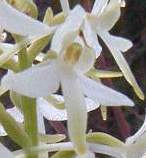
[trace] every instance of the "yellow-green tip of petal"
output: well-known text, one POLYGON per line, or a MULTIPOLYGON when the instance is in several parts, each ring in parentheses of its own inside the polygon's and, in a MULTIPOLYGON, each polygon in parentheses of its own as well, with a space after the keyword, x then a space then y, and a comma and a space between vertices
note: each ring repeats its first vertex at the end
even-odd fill
POLYGON ((145 98, 145 96, 143 92, 139 86, 137 85, 133 87, 134 90, 138 97, 142 100, 146 99, 145 98))

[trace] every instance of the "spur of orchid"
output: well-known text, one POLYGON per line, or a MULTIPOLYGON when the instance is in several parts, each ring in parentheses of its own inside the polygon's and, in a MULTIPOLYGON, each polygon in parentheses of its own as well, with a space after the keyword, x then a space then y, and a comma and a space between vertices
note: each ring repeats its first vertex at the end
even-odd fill
POLYGON ((0 135, 5 136, 7 135, 23 149, 11 152, 0 143, 0 154, 7 158, 21 157, 32 158, 48 158, 48 153, 57 152, 51 157, 84 157, 95 157, 95 153, 99 153, 117 157, 125 157, 129 148, 125 149, 127 144, 105 133, 87 133, 88 113, 100 107, 117 106, 134 106, 133 101, 125 95, 101 83, 100 78, 120 77, 123 75, 133 88, 140 99, 144 99, 144 95, 137 83, 122 53, 126 51, 132 47, 132 41, 120 37, 116 37, 110 34, 109 32, 120 17, 121 8, 125 5, 124 1, 118 0, 95 0, 91 13, 86 12, 82 6, 77 4, 71 10, 68 0, 60 0, 63 12, 54 15, 51 8, 47 9, 43 22, 36 20, 38 14, 36 4, 31 0, 16 0, 12 1, 0 0, 0 17, 1 35, 2 39, 0 45, 0 66, 8 71, 1 81, 0 94, 2 95, 9 90, 10 98, 14 107, 6 110, 2 104, 0 104, 0 135), (102 50, 98 37, 102 39, 109 49, 116 61, 119 67, 122 72, 115 72, 96 70, 94 66, 96 59, 100 57, 102 50), (65 139, 65 136, 56 134, 51 136, 46 134, 44 118, 50 121, 63 121, 67 120, 67 126, 70 142, 56 143, 65 139), (9 32, 14 39, 14 44, 4 42, 5 38, 3 30, 9 32), (46 53, 44 48, 50 44, 46 53))

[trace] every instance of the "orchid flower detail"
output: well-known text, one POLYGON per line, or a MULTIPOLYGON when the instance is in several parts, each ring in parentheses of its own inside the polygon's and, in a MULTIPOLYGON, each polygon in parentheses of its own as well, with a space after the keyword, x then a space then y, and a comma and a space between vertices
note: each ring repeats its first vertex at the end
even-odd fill
POLYGON ((85 21, 85 30, 84 34, 87 41, 93 41, 94 43, 95 34, 97 34, 104 42, 107 46, 109 50, 113 56, 117 63, 119 67, 126 79, 129 83, 134 89, 134 90, 139 97, 140 99, 144 99, 144 95, 137 83, 131 71, 129 66, 122 53, 126 51, 132 47, 132 45, 131 41, 121 37, 117 37, 110 34, 109 32, 111 29, 113 27, 120 17, 120 8, 124 6, 124 1, 118 0, 109 0, 111 1, 105 0, 96 0, 95 2, 91 13, 87 15, 87 17, 85 21), (90 29, 90 34, 89 32, 90 29))
MULTIPOLYGON (((119 20, 121 13, 120 9, 122 8, 120 7, 125 7, 125 1, 123 0, 96 0, 94 3, 91 13, 87 13, 84 19, 84 24, 82 28, 82 31, 87 45, 94 49, 97 58, 99 56, 102 50, 102 48, 98 41, 97 35, 102 39, 108 48, 112 55, 116 61, 120 69, 123 73, 124 76, 129 83, 133 88, 136 93, 140 99, 144 100, 144 95, 142 91, 137 83, 135 78, 129 66, 122 53, 123 52, 125 52, 133 46, 131 45, 133 45, 131 41, 121 37, 117 37, 110 34, 109 32, 113 27, 118 20, 119 20)), ((60 0, 64 13, 68 14, 69 12, 69 7, 68 0, 60 0)))
POLYGON ((91 69, 94 63, 95 59, 95 53, 93 53, 93 49, 82 44, 81 38, 78 39, 79 30, 82 25, 82 20, 85 16, 85 12, 80 6, 76 6, 70 13, 66 19, 65 23, 58 28, 52 40, 51 50, 57 54, 57 58, 53 60, 46 61, 29 69, 22 72, 16 74, 12 73, 5 76, 2 81, 2 85, 20 94, 38 98, 43 97, 50 95, 58 90, 60 82, 65 100, 65 107, 67 111, 68 120, 68 124, 69 134, 72 141, 75 146, 76 151, 81 155, 86 153, 86 142, 85 135, 86 131, 87 115, 86 104, 84 95, 90 98, 94 101, 101 104, 106 105, 126 105, 133 106, 133 102, 128 98, 124 95, 117 92, 97 82, 90 79, 84 75, 89 70, 91 69))

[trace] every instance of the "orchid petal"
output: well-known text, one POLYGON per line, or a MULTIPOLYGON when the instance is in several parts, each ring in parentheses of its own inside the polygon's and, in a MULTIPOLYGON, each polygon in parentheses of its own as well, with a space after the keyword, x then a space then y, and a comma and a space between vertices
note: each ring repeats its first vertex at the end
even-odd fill
POLYGON ((86 104, 80 85, 80 83, 76 75, 72 70, 68 69, 68 72, 67 69, 65 74, 63 70, 62 72, 61 79, 61 83, 64 96, 65 100, 65 106, 67 110, 68 120, 68 127, 70 138, 72 141, 74 145, 77 152, 82 155, 86 153, 86 134, 87 116, 87 112, 85 104, 86 104), (72 85, 72 87, 69 86, 72 85))
POLYGON ((96 54, 96 56, 97 58, 100 54, 102 50, 102 49, 99 43, 96 33, 93 31, 89 22, 87 19, 85 19, 84 24, 83 32, 86 42, 89 47, 93 48, 96 54))
POLYGON ((14 156, 5 146, 0 143, 0 153, 1 157, 8 158, 14 158, 14 156))
POLYGON ((121 37, 118 37, 111 35, 110 34, 112 42, 114 46, 115 47, 121 51, 124 52, 128 51, 133 45, 131 41, 121 37))
POLYGON ((119 19, 121 14, 120 9, 121 9, 120 2, 119 4, 118 0, 110 0, 109 4, 108 5, 102 13, 98 19, 98 28, 96 29, 103 29, 109 31, 115 24, 119 19))
POLYGON ((117 158, 124 158, 124 154, 123 156, 121 149, 120 151, 120 148, 107 146, 105 145, 95 144, 89 143, 88 146, 89 146, 89 150, 93 152, 107 155, 117 158))
POLYGON ((137 82, 136 81, 136 80, 129 66, 122 53, 115 47, 113 46, 115 45, 112 41, 112 39, 109 33, 107 32, 100 32, 102 31, 98 32, 98 33, 102 39, 106 44, 113 56, 122 72, 126 79, 129 83, 134 89, 135 93, 137 94, 139 98, 143 100, 144 99, 144 95, 137 82))
MULTIPOLYGON (((42 115, 48 120, 57 121, 64 121, 68 119, 67 116, 67 114, 66 109, 59 109, 55 108, 53 104, 49 103, 50 102, 42 98, 38 98, 37 101, 37 105, 39 106, 39 110, 42 115)), ((91 99, 87 98, 85 98, 86 103, 87 111, 88 112, 92 111, 98 108, 99 106, 99 104, 97 103, 95 104, 91 99)), ((60 99, 61 97, 61 102, 64 102, 64 98, 58 95, 54 95, 56 96, 60 99)))
POLYGON ((89 71, 93 66, 95 62, 96 58, 95 54, 93 50, 93 49, 90 48, 85 46, 82 51, 81 55, 78 61, 75 66, 76 71, 80 73, 85 73, 89 71))
POLYGON ((52 42, 51 48, 52 50, 57 52, 60 53, 60 51, 64 48, 65 48, 73 42, 78 34, 81 26, 83 22, 83 20, 86 14, 82 7, 78 5, 71 11, 70 12, 70 13, 63 24, 56 30, 56 32, 53 37, 52 42))
POLYGON ((99 17, 100 13, 102 13, 103 9, 106 7, 109 0, 95 0, 92 10, 91 14, 96 15, 98 15, 99 17))
POLYGON ((24 95, 31 97, 36 97, 47 96, 55 92, 59 87, 59 79, 57 73, 58 75, 56 68, 56 63, 54 62, 50 63, 52 64, 45 65, 35 66, 24 71, 19 73, 13 74, 15 73, 9 73, 3 77, 2 82, 2 86, 4 86, 9 89, 21 94, 24 95))
POLYGON ((125 146, 124 142, 123 142, 120 140, 108 134, 101 132, 95 132, 91 133, 88 133, 86 137, 87 138, 87 142, 89 143, 100 144, 106 145, 114 147, 121 147, 125 146))
POLYGON ((134 106, 134 103, 126 96, 100 83, 92 80, 84 76, 80 76, 80 81, 82 85, 85 95, 86 95, 90 98, 96 102, 98 102, 103 105, 108 106, 134 106))
POLYGON ((30 36, 30 38, 33 38, 43 36, 47 34, 49 35, 50 34, 53 32, 54 32, 55 28, 54 27, 50 27, 36 20, 35 20, 28 16, 18 11, 7 3, 5 0, 1 0, 0 3, 0 23, 2 27, 6 30, 11 33, 16 34, 23 36, 30 36))
POLYGON ((69 16, 68 15, 70 11, 69 3, 68 0, 60 0, 61 5, 65 16, 69 16))
POLYGON ((93 79, 98 81, 100 78, 111 78, 122 77, 123 75, 121 72, 107 71, 97 69, 93 68, 89 70, 86 74, 87 76, 93 79))

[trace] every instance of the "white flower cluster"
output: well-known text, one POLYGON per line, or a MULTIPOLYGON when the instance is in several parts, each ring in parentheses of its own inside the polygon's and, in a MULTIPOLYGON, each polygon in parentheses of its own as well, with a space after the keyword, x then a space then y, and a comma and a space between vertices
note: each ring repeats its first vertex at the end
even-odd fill
MULTIPOLYGON (((60 0, 63 12, 54 16, 52 11, 49 7, 43 22, 35 20, 36 10, 33 1, 25 0, 14 0, 14 3, 4 0, 0 0, 0 17, 1 35, 4 30, 12 34, 17 44, 4 43, 0 42, 0 49, 2 53, 0 56, 0 66, 9 69, 8 73, 2 78, 1 85, 1 91, 4 93, 9 90, 11 94, 11 98, 14 104, 19 104, 18 98, 21 95, 36 99, 39 132, 45 135, 43 116, 48 120, 57 121, 62 121, 67 120, 68 124, 68 130, 71 143, 60 143, 47 145, 43 143, 33 149, 35 151, 39 150, 54 151, 68 151, 68 157, 95 157, 94 153, 101 153, 115 157, 130 158, 128 157, 140 158, 144 154, 146 145, 145 138, 145 123, 137 134, 127 139, 126 143, 121 142, 117 145, 113 146, 105 143, 101 144, 88 141, 86 133, 87 121, 87 112, 97 109, 100 106, 134 106, 133 101, 126 96, 104 85, 100 81, 100 77, 108 76, 117 77, 123 75, 128 82, 133 88, 140 99, 144 100, 144 95, 137 83, 123 54, 125 52, 132 47, 132 42, 124 38, 111 35, 110 31, 119 19, 121 14, 121 7, 125 6, 124 0, 95 0, 91 13, 86 12, 81 5, 77 5, 71 10, 67 0, 60 0), (94 69, 95 60, 101 55, 102 49, 101 45, 98 40, 98 36, 105 43, 114 58, 122 73, 98 71, 94 69), (49 51, 45 54, 41 52, 50 39, 51 41, 49 51), (56 94, 60 86, 62 90, 62 95, 56 94), (23 7, 25 13, 31 13, 29 16, 21 12, 23 7), (35 59, 40 64, 34 64, 35 59), (23 49, 25 49, 25 55, 23 55, 23 49), (27 67, 25 64, 27 58, 27 67)), ((17 106, 6 111, 17 121, 22 124, 24 120, 22 109, 17 106)), ((22 152, 12 153, 0 144, 0 154, 6 158, 23 157, 26 155, 22 152)), ((0 136, 5 136, 8 134, 1 125, 0 130, 0 136)), ((44 158, 49 157, 45 153, 44 158)))

